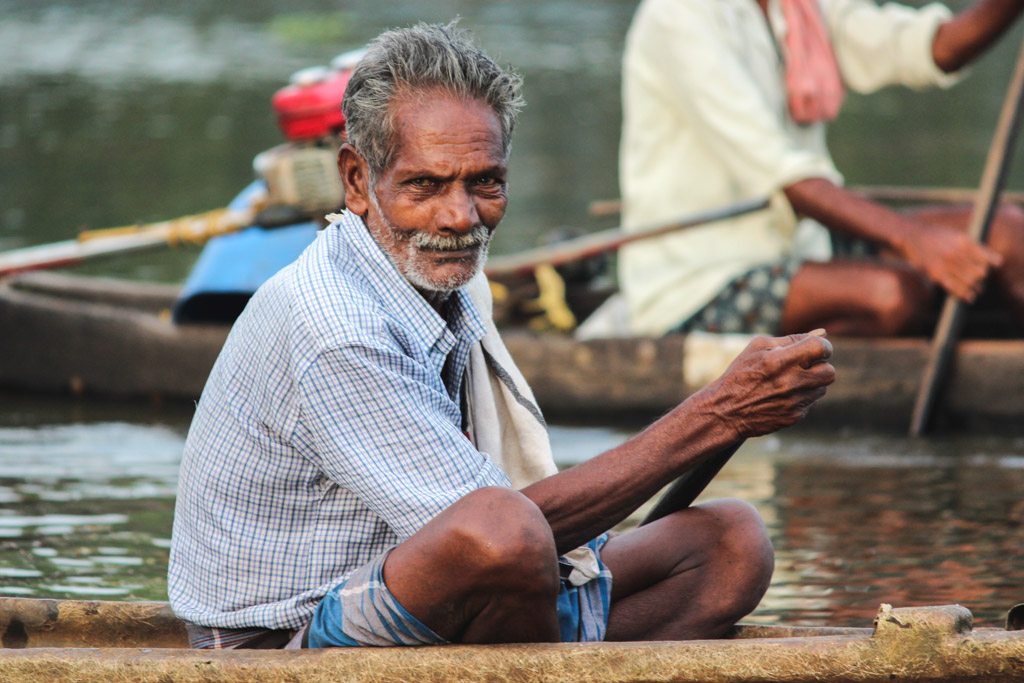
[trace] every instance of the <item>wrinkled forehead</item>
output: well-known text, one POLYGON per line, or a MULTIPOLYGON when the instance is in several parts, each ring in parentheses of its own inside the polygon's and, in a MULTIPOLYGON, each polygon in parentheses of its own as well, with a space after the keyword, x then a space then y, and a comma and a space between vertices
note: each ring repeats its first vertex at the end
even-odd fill
POLYGON ((504 146, 500 119, 494 109, 485 101, 466 97, 435 88, 397 94, 389 108, 394 152, 393 163, 401 157, 433 156, 437 154, 486 156, 492 159, 492 163, 504 163, 508 154, 504 146))
POLYGON ((439 87, 415 88, 406 87, 396 92, 388 108, 393 148, 395 152, 424 141, 425 136, 436 142, 478 139, 494 146, 497 155, 504 158, 506 153, 501 120, 492 105, 483 100, 452 92, 439 87))

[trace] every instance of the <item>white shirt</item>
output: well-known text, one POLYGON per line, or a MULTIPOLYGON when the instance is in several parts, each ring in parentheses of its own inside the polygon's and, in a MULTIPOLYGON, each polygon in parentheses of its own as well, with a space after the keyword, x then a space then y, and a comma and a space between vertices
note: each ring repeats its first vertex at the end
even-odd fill
MULTIPOLYGON (((788 115, 781 50, 786 26, 777 0, 769 0, 769 22, 755 0, 643 0, 626 38, 623 80, 624 124, 619 157, 624 226, 629 231, 751 198, 772 197, 772 207, 766 211, 627 245, 620 254, 620 284, 629 307, 631 332, 658 336, 677 326, 704 305, 730 281, 751 268, 792 254, 812 260, 826 260, 832 255, 826 230, 812 221, 799 221, 780 190, 793 182, 816 177, 843 182, 827 150, 824 124, 798 125, 788 115)), ((951 13, 938 3, 917 10, 896 4, 877 5, 869 0, 820 0, 845 86, 864 94, 895 83, 917 88, 955 82, 934 64, 931 51, 935 30, 951 13)))

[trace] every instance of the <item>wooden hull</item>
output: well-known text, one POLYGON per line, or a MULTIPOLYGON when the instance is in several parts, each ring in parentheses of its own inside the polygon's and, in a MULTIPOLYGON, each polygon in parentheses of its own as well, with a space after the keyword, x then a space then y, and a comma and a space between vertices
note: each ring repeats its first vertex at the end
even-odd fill
MULTIPOLYGON (((167 314, 177 293, 176 287, 34 272, 0 284, 0 388, 131 398, 197 400, 229 328, 222 325, 174 325, 167 314)), ((561 419, 612 420, 649 417, 666 411, 719 374, 747 341, 743 338, 709 335, 673 336, 657 339, 628 338, 580 342, 565 336, 509 330, 504 338, 547 415, 561 419)), ((929 347, 927 339, 849 339, 834 339, 838 380, 810 414, 811 423, 905 427, 929 347)), ((1024 340, 969 340, 961 342, 940 417, 956 426, 1024 427, 1024 340)))
MULTIPOLYGON (((548 416, 581 418, 636 415, 642 417, 663 413, 719 375, 748 341, 744 338, 716 338, 712 335, 650 339, 625 338, 579 342, 567 337, 514 332, 503 335, 507 345, 548 416)), ((875 339, 833 338, 837 380, 808 416, 808 423, 905 429, 909 422, 917 389, 928 355, 928 339, 875 339)), ((938 416, 947 426, 1024 428, 1024 340, 964 340, 958 346, 955 364, 938 416)))
POLYGON ((0 679, 13 683, 24 681, 220 681, 455 681, 810 681, 1020 681, 1024 659, 1024 632, 972 628, 970 611, 958 606, 893 609, 883 604, 872 628, 739 626, 733 638, 712 641, 569 644, 538 644, 289 651, 195 651, 186 649, 184 629, 163 603, 88 602, 0 598, 0 619, 4 648, 0 652, 0 679))
POLYGON ((94 395, 119 398, 198 399, 214 361, 226 337, 228 328, 222 325, 173 325, 169 312, 177 295, 178 287, 32 272, 0 284, 0 387, 54 393, 94 395))

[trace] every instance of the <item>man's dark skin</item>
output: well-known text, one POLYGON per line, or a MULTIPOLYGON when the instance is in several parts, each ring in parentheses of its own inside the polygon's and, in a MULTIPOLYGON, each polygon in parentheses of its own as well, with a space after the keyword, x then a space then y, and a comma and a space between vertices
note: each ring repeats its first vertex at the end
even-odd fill
MULTIPOLYGON (((861 238, 880 246, 891 258, 875 262, 844 260, 804 263, 793 278, 782 315, 783 333, 825 326, 834 334, 859 336, 892 335, 915 330, 924 322, 936 286, 967 302, 975 302, 989 275, 1015 318, 1024 325, 1024 214, 1017 207, 1002 207, 992 225, 987 245, 974 244, 966 233, 971 207, 941 207, 898 213, 822 178, 806 178, 783 189, 796 214, 813 218, 831 230, 861 238)), ((980 0, 938 27, 931 50, 937 67, 948 73, 958 70, 980 55, 1010 27, 1024 9, 1024 0, 980 0)), ((768 0, 755 0, 767 14, 768 0)))
MULTIPOLYGON (((830 345, 819 333, 756 339, 719 379, 624 444, 582 464, 517 491, 491 487, 472 492, 444 511, 390 553, 384 567, 385 582, 401 605, 447 640, 469 643, 556 641, 560 638, 554 602, 559 586, 557 555, 577 547, 620 522, 667 483, 739 439, 774 431, 797 422, 834 379, 830 345)), ((397 138, 396 155, 371 188, 369 167, 358 151, 346 143, 339 152, 339 167, 346 190, 346 208, 363 218, 374 237, 403 273, 413 268, 429 281, 468 280, 479 266, 479 253, 425 251, 411 256, 406 246, 412 232, 461 236, 480 224, 493 232, 504 215, 507 201, 507 165, 498 118, 485 102, 460 98, 436 89, 402 93, 391 104, 397 138)), ((753 610, 769 585, 774 556, 761 519, 749 504, 729 499, 698 505, 609 540, 601 554, 614 576, 608 640, 681 639, 720 636, 739 618, 753 610)))

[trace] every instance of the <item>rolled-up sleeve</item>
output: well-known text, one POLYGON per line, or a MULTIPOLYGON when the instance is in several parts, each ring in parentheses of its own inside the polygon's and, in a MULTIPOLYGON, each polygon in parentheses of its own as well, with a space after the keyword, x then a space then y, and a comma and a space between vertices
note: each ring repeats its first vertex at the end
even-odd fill
POLYGON ((639 49, 642 70, 648 69, 651 82, 663 82, 662 95, 672 99, 672 106, 688 113, 696 136, 728 170, 741 195, 754 196, 768 195, 791 183, 810 177, 825 177, 839 181, 839 176, 828 156, 795 142, 783 126, 778 103, 770 102, 748 68, 736 53, 735 38, 727 35, 711 2, 660 3, 660 12, 650 14, 643 39, 646 46, 639 49))
POLYGON ((902 85, 917 89, 935 86, 948 87, 959 80, 961 73, 946 74, 935 64, 932 49, 935 35, 939 27, 952 16, 944 5, 934 3, 917 9, 895 3, 879 5, 871 0, 825 0, 827 19, 837 58, 846 85, 855 91, 866 93, 891 85, 902 85))
POLYGON ((322 352, 302 375, 300 386, 303 430, 316 465, 335 483, 354 493, 363 503, 393 529, 400 541, 410 536, 434 516, 471 491, 487 486, 509 486, 508 478, 488 456, 478 451, 461 430, 458 410, 441 385, 431 379, 437 372, 395 349, 365 345, 350 345, 322 352))

